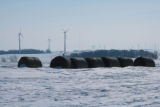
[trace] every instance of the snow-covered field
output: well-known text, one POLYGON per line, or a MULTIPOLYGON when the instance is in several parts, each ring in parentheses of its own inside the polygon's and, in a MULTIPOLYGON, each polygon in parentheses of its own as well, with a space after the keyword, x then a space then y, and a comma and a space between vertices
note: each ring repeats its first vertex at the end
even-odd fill
POLYGON ((53 69, 48 67, 50 62, 52 58, 54 58, 57 54, 42 54, 40 55, 30 55, 32 56, 36 56, 40 58, 43 63, 43 68, 17 68, 17 60, 22 56, 16 55, 1 55, 0 58, 0 107, 60 107, 84 107, 104 107, 108 106, 115 107, 160 107, 160 61, 156 60, 157 67, 152 68, 148 67, 136 67, 116 68, 118 67, 110 68, 105 68, 83 69, 53 69))

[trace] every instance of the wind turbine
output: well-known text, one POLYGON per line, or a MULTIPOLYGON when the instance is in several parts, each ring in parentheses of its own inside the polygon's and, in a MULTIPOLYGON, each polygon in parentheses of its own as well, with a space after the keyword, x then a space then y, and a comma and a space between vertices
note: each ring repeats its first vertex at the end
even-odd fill
POLYGON ((51 41, 50 37, 48 40, 48 50, 49 54, 51 51, 50 47, 51 41))
POLYGON ((66 41, 67 37, 66 33, 69 32, 67 30, 63 30, 64 34, 64 51, 63 56, 65 56, 66 52, 66 41))
POLYGON ((18 33, 19 45, 19 54, 21 54, 21 37, 23 37, 22 33, 21 32, 21 28, 19 33, 18 33))

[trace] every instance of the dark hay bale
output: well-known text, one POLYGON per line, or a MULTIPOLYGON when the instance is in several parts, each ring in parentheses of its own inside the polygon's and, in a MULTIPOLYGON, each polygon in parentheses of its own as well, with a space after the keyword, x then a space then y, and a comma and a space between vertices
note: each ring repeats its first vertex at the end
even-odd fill
POLYGON ((122 57, 118 58, 118 59, 121 67, 134 66, 133 60, 131 58, 125 57, 122 57))
POLYGON ((40 60, 38 59, 40 58, 34 57, 21 57, 18 63, 18 67, 26 67, 35 68, 42 67, 42 64, 40 60))
POLYGON ((71 62, 72 68, 88 68, 88 64, 86 60, 84 58, 80 58, 76 57, 78 58, 71 58, 71 62))
POLYGON ((105 67, 104 63, 101 58, 86 58, 86 60, 88 63, 88 67, 90 68, 101 67, 105 67))
POLYGON ((134 66, 140 66, 151 67, 155 67, 155 63, 153 59, 146 57, 141 56, 141 57, 136 58, 134 62, 134 66))
POLYGON ((62 56, 58 56, 53 59, 52 60, 50 64, 50 67, 53 68, 60 68, 58 67, 63 68, 70 68, 71 67, 71 63, 70 59, 66 58, 62 56))
POLYGON ((105 65, 105 67, 120 67, 120 64, 118 59, 113 57, 102 57, 102 59, 105 65))

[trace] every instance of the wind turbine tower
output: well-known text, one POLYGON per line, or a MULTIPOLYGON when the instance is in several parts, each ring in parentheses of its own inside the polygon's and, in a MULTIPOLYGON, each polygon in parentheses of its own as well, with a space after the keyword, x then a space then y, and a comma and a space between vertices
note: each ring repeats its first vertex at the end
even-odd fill
POLYGON ((51 42, 51 39, 48 39, 48 51, 51 52, 50 46, 51 42))
POLYGON ((64 51, 63 56, 65 56, 66 52, 66 43, 67 35, 65 34, 69 31, 64 30, 64 51))
POLYGON ((23 36, 21 32, 21 29, 19 33, 18 32, 19 44, 19 54, 21 54, 21 37, 23 36))

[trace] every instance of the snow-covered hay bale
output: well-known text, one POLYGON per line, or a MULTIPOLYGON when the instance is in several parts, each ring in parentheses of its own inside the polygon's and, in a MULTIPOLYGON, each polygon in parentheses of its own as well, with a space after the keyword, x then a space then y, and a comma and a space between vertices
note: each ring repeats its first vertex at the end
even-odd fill
POLYGON ((118 59, 113 57, 102 57, 102 59, 105 65, 105 67, 120 67, 120 64, 118 59))
POLYGON ((71 66, 72 64, 71 68, 88 68, 88 64, 86 60, 83 58, 71 58, 71 66))
POLYGON ((1 59, 1 62, 4 62, 2 63, 7 62, 5 58, 3 56, 1 59))
POLYGON ((101 67, 105 67, 104 63, 101 58, 97 58, 95 57, 93 58, 86 58, 86 60, 88 63, 88 67, 90 68, 101 67))
POLYGON ((125 57, 122 57, 118 58, 118 59, 120 63, 120 65, 121 67, 134 66, 133 60, 131 58, 125 57))
POLYGON ((11 62, 17 62, 17 56, 11 56, 9 57, 10 61, 11 62))
POLYGON ((155 67, 155 63, 153 59, 146 57, 141 56, 141 57, 136 58, 134 62, 134 66, 140 66, 151 67, 155 67))
POLYGON ((50 67, 53 68, 70 68, 71 67, 71 63, 70 59, 67 58, 62 56, 58 56, 53 59, 52 60, 50 64, 50 67))
POLYGON ((26 67, 35 68, 42 67, 42 64, 39 58, 35 57, 21 57, 18 63, 18 67, 26 67))

